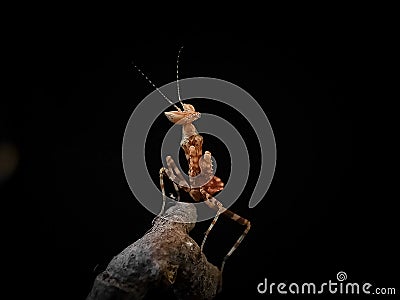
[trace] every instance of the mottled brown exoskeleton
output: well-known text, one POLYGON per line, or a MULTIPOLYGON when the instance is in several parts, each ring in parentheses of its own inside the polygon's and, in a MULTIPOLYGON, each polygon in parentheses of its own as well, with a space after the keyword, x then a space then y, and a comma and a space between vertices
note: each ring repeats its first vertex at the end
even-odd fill
POLYGON ((210 151, 205 151, 204 156, 202 150, 203 138, 198 132, 193 122, 201 117, 200 113, 196 111, 193 105, 183 103, 180 96, 178 68, 181 49, 179 51, 177 61, 177 89, 179 102, 183 108, 181 109, 163 94, 139 68, 135 66, 138 70, 168 102, 176 108, 176 111, 165 112, 166 117, 173 123, 182 126, 182 138, 180 144, 185 153, 189 166, 189 182, 187 182, 173 160, 171 156, 166 157, 167 168, 162 167, 159 172, 160 176, 160 184, 163 201, 160 216, 164 213, 166 199, 164 183, 164 176, 168 177, 173 183, 177 196, 176 200, 180 201, 180 190, 187 192, 195 202, 203 202, 212 209, 216 210, 216 215, 205 234, 200 250, 203 250, 206 239, 217 220, 220 214, 225 216, 244 226, 245 230, 224 258, 221 267, 222 272, 226 261, 237 248, 249 231, 251 226, 250 221, 223 207, 222 203, 212 196, 224 188, 224 184, 221 179, 213 174, 211 155, 210 151), (198 181, 205 182, 199 186, 198 181))

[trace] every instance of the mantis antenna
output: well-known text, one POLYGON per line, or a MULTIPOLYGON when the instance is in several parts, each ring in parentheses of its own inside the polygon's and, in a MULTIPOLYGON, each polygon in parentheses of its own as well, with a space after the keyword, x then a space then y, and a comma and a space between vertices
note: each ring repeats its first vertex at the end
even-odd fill
POLYGON ((177 58, 176 74, 177 88, 178 98, 181 105, 184 110, 183 104, 181 100, 180 94, 179 77, 179 62, 180 54, 183 48, 183 46, 182 45, 178 53, 177 58))
POLYGON ((149 78, 145 75, 139 67, 137 67, 132 61, 132 64, 143 77, 163 96, 163 98, 166 100, 172 105, 179 111, 181 111, 181 109, 176 105, 163 93, 161 91, 149 78))

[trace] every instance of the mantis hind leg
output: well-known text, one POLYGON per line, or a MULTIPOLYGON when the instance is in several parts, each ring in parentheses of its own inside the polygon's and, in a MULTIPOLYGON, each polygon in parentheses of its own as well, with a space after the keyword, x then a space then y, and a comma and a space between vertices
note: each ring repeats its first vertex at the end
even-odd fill
POLYGON ((215 224, 220 214, 222 214, 227 217, 236 222, 246 227, 241 236, 240 236, 224 258, 221 267, 221 274, 222 274, 226 261, 239 246, 240 244, 246 236, 249 231, 251 227, 250 221, 223 207, 221 203, 215 198, 203 189, 199 189, 205 198, 205 203, 211 208, 217 210, 217 214, 214 219, 206 233, 205 237, 202 244, 201 249, 203 249, 204 244, 207 237, 211 230, 215 224))

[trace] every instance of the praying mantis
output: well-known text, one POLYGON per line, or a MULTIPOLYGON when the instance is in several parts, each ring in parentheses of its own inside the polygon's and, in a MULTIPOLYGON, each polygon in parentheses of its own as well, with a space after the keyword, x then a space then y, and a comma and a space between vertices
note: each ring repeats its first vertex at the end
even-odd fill
POLYGON ((195 202, 203 202, 210 208, 216 211, 216 215, 208 228, 202 241, 201 248, 202 253, 207 238, 218 219, 221 214, 245 227, 244 231, 223 259, 220 270, 222 274, 226 261, 238 247, 248 233, 251 227, 250 221, 244 218, 224 207, 214 196, 218 192, 224 189, 224 184, 220 178, 214 175, 210 151, 205 151, 203 156, 203 138, 198 132, 193 122, 201 117, 200 112, 196 111, 193 105, 183 102, 180 95, 179 78, 179 59, 183 47, 181 47, 178 53, 177 60, 176 76, 178 100, 181 107, 179 107, 164 94, 135 64, 134 66, 161 95, 167 101, 174 106, 176 110, 170 111, 164 113, 168 120, 177 125, 182 126, 182 137, 180 145, 184 151, 189 168, 189 182, 187 182, 170 155, 165 158, 167 167, 162 167, 159 172, 160 187, 162 194, 162 206, 159 216, 163 215, 165 208, 166 198, 164 180, 166 176, 173 184, 177 195, 176 200, 180 202, 180 190, 187 192, 195 202))

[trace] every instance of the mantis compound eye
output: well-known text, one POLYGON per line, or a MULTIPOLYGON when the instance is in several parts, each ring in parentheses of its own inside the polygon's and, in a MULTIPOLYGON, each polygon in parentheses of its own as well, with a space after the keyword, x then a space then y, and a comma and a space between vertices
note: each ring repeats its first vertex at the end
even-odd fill
POLYGON ((201 114, 198 112, 194 112, 186 111, 182 112, 177 111, 173 111, 169 112, 166 112, 164 113, 170 122, 177 124, 182 125, 193 122, 201 117, 201 114))
POLYGON ((184 111, 187 112, 195 112, 195 109, 193 105, 189 104, 183 104, 184 111))

